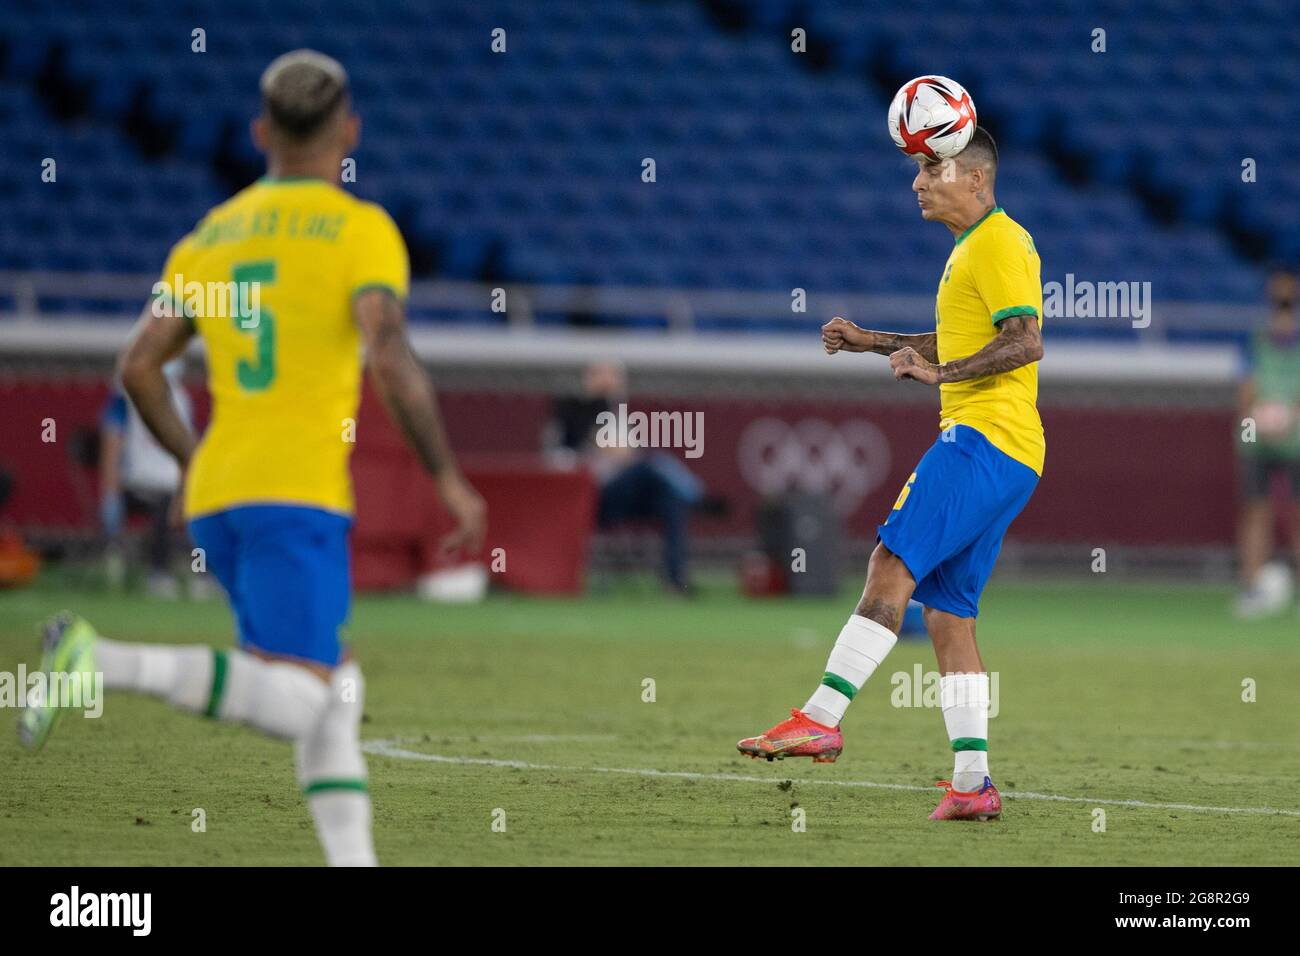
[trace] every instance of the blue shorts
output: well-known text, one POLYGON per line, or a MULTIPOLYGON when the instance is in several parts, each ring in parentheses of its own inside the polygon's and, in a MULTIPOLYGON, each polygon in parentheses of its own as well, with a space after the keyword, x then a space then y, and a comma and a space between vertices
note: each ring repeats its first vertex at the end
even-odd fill
POLYGON ((226 591, 236 620, 240 644, 267 653, 337 666, 342 657, 341 629, 346 625, 350 609, 350 563, 348 540, 351 517, 306 506, 249 505, 236 507, 195 518, 188 523, 194 544, 203 550, 208 571, 213 573, 226 591))
POLYGON ((878 528, 878 539, 904 562, 917 583, 913 596, 920 604, 963 617, 977 617, 979 599, 995 563, 1007 528, 1029 500, 1039 480, 1034 470, 997 449, 979 431, 964 425, 954 425, 924 454, 885 523, 878 528))

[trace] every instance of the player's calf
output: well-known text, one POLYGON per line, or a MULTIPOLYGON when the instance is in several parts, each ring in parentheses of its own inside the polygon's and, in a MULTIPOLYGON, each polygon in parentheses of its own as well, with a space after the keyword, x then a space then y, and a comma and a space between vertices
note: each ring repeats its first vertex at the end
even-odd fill
POLYGON ((366 764, 360 746, 360 726, 363 708, 364 683, 359 667, 352 661, 335 668, 329 688, 328 703, 315 728, 295 744, 295 756, 298 780, 310 807, 328 864, 332 866, 377 866, 371 833, 372 808, 369 795, 366 764))
POLYGON ((238 649, 125 643, 98 637, 94 642, 94 658, 102 671, 106 688, 134 691, 160 697, 180 709, 229 722, 243 723, 271 736, 296 741, 314 728, 327 707, 329 692, 327 683, 309 669, 292 663, 264 660, 238 649))
MULTIPOLYGON (((274 737, 296 740, 314 729, 330 697, 327 683, 307 669, 290 663, 263 660, 239 650, 223 650, 206 647, 122 643, 101 637, 86 620, 66 611, 47 619, 42 628, 42 669, 52 673, 102 673, 105 689, 141 692, 166 700, 177 708, 223 720, 245 723, 274 737)), ((36 706, 26 715, 20 730, 24 743, 33 749, 43 743, 59 712, 57 707, 36 706)))

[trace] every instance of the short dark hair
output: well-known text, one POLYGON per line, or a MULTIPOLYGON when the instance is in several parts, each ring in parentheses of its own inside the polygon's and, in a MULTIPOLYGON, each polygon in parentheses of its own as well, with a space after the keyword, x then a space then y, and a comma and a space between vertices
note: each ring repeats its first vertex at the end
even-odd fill
POLYGON ((998 166, 998 151, 996 143, 991 134, 983 126, 977 126, 969 142, 957 156, 957 160, 968 165, 985 166, 989 169, 990 174, 996 174, 998 166))
POLYGON ((313 50, 301 49, 281 55, 268 66, 262 75, 260 85, 264 111, 276 128, 295 140, 306 141, 320 131, 347 97, 349 84, 346 72, 336 60, 313 50))

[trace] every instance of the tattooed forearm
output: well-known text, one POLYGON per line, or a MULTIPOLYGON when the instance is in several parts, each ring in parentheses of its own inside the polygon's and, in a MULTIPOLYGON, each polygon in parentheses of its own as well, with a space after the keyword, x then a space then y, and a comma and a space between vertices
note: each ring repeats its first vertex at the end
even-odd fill
POLYGON ((1043 354, 1042 339, 1036 316, 1013 316, 1003 320, 997 336, 983 348, 968 357, 944 363, 939 366, 939 383, 952 383, 1007 372, 1040 360, 1043 354))
POLYGON ((887 356, 909 346, 931 363, 938 363, 937 342, 937 333, 915 334, 911 335, 887 332, 872 331, 873 343, 870 351, 876 354, 887 356))

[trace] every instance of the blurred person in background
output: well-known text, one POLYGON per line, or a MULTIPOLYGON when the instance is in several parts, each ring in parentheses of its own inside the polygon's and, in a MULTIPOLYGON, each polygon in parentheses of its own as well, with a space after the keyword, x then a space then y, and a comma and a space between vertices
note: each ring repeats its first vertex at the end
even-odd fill
MULTIPOLYGON (((123 536, 128 513, 143 513, 149 517, 148 566, 145 588, 147 595, 162 599, 176 599, 179 595, 178 583, 172 572, 172 508, 182 477, 175 459, 156 442, 119 384, 115 384, 101 416, 99 468, 100 486, 100 521, 107 540, 106 569, 111 586, 121 587, 126 575, 126 551, 123 536)), ((176 359, 164 367, 172 402, 187 427, 193 428, 190 401, 181 383, 184 359, 176 359)))
POLYGON ((619 404, 627 402, 626 370, 618 363, 594 363, 584 370, 583 394, 557 398, 544 440, 549 460, 563 467, 586 466, 599 486, 597 523, 604 529, 629 521, 655 521, 661 525, 663 537, 663 571, 667 587, 674 592, 688 593, 688 522, 693 508, 707 504, 702 484, 679 459, 663 452, 629 447, 606 447, 594 441, 601 413, 617 412, 619 404))
POLYGON ((15 483, 12 471, 0 462, 0 588, 25 586, 34 579, 40 567, 40 559, 36 552, 28 548, 17 530, 7 525, 3 516, 3 510, 13 491, 15 483))
MULTIPOLYGON (((1271 311, 1266 325, 1253 334, 1246 353, 1245 373, 1239 387, 1239 417, 1254 420, 1254 441, 1239 441, 1242 496, 1238 532, 1238 550, 1241 591, 1234 606, 1238 617, 1251 618, 1279 611, 1291 598, 1292 580, 1281 564, 1270 563, 1274 550, 1275 510, 1271 490, 1275 480, 1285 479, 1292 506, 1300 492, 1300 326, 1296 311, 1298 286, 1296 274, 1288 268, 1276 271, 1267 283, 1271 311)), ((1300 570, 1300 535, 1293 530, 1292 539, 1296 568, 1300 570)))

